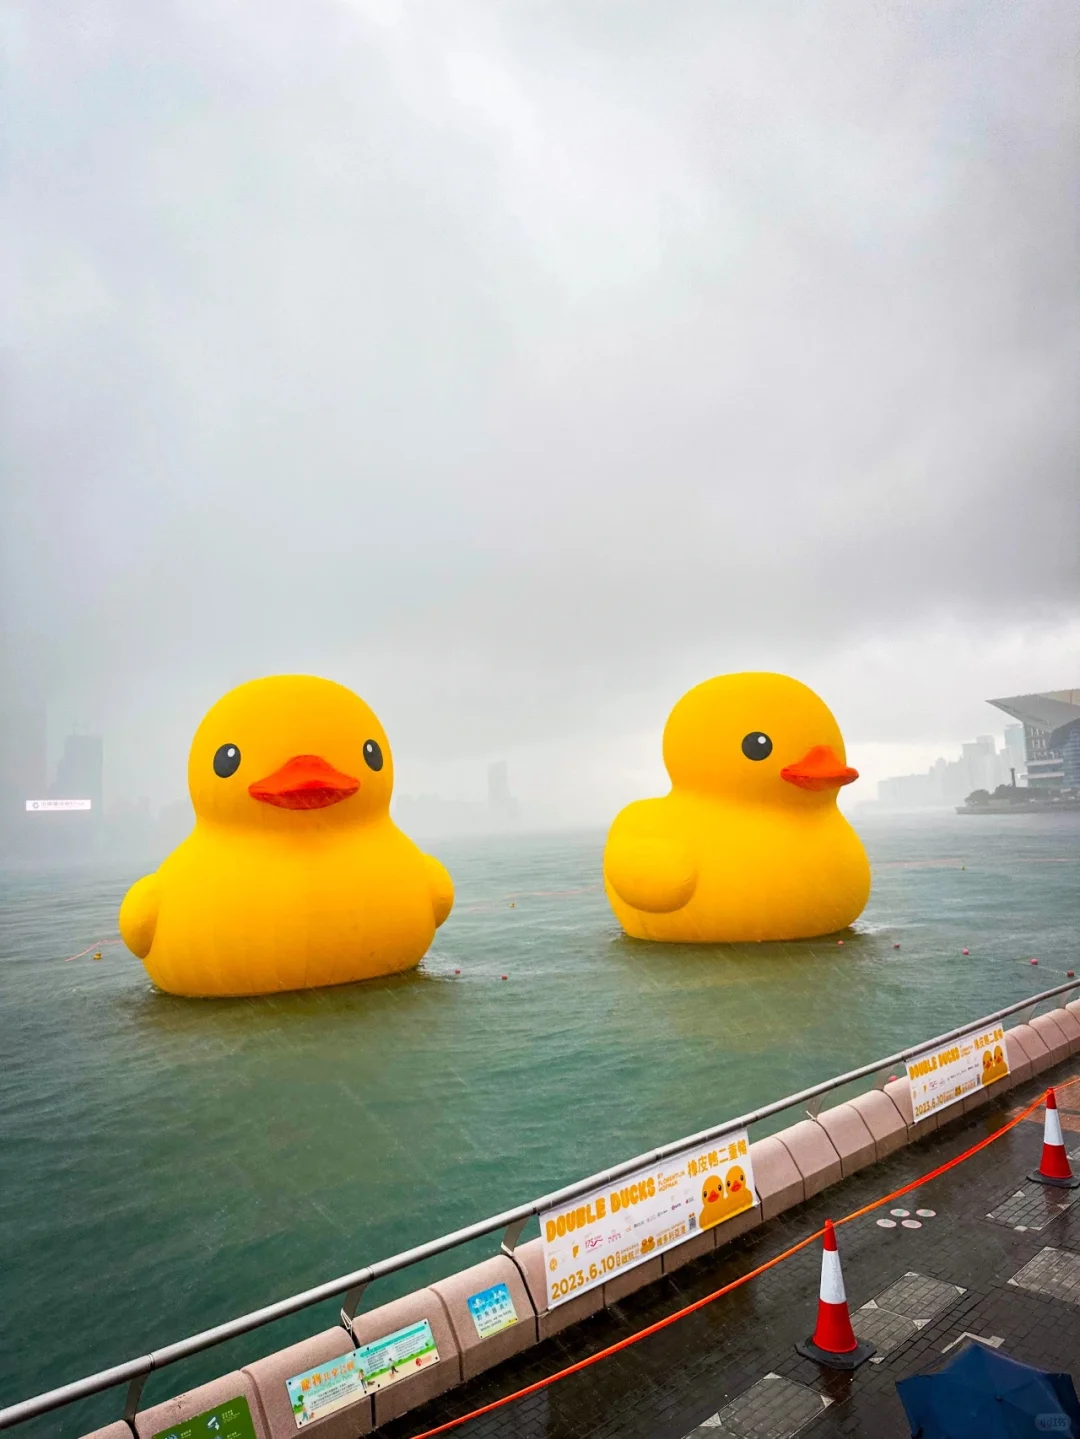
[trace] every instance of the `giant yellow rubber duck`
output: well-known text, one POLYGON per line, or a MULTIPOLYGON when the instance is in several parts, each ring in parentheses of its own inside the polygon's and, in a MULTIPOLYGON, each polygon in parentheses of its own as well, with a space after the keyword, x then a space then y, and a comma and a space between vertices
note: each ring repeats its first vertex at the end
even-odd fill
POLYGON ((834 717, 817 695, 794 679, 771 673, 743 673, 712 678, 683 695, 668 718, 663 737, 663 758, 673 786, 668 796, 631 803, 615 818, 604 851, 604 881, 609 900, 626 933, 637 938, 676 942, 732 942, 798 939, 832 933, 850 925, 863 910, 870 891, 870 868, 860 841, 835 804, 839 788, 859 777, 847 764, 842 737, 834 717))
POLYGON ((187 996, 254 995, 366 980, 417 966, 453 905, 453 883, 443 866, 408 839, 389 817, 394 768, 387 736, 372 710, 351 690, 323 678, 289 675, 254 680, 229 692, 210 709, 196 732, 189 756, 188 783, 196 818, 194 831, 155 871, 130 888, 120 908, 119 931, 160 989, 187 996))

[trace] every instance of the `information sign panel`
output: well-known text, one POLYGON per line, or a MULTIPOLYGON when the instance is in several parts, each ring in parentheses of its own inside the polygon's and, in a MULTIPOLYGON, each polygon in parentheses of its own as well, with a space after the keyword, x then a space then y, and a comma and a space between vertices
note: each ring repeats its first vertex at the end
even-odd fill
POLYGON ((366 1393, 363 1376, 355 1352, 332 1359, 285 1381, 297 1428, 301 1428, 316 1419, 322 1418, 355 1402, 366 1393))
POLYGON ((918 1054, 908 1061, 907 1067, 915 1122, 954 1104, 981 1087, 988 1086, 1010 1074, 1003 1028, 1000 1023, 992 1023, 986 1027, 970 1031, 957 1039, 918 1054))
POLYGON ((602 1283, 618 1271, 631 1268, 706 1229, 722 1223, 757 1205, 747 1131, 739 1130, 656 1163, 540 1216, 544 1253, 549 1309, 602 1283))
POLYGON ((428 1320, 421 1321, 359 1347, 355 1356, 366 1390, 372 1392, 385 1388, 438 1361, 439 1355, 428 1320))
POLYGON ((503 1282, 468 1297, 467 1304, 477 1332, 480 1339, 485 1339, 517 1323, 519 1319, 508 1286, 503 1282))
POLYGON ((256 1439, 255 1430, 246 1398, 239 1396, 179 1424, 158 1432, 152 1439, 256 1439))

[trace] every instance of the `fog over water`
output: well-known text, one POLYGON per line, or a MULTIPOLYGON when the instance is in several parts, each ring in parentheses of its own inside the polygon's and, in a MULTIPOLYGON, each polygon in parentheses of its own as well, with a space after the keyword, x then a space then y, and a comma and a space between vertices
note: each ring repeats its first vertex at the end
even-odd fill
POLYGON ((105 735, 106 799, 182 796, 187 746, 201 713, 230 685, 263 673, 301 669, 341 679, 373 703, 394 743, 400 791, 481 797, 486 762, 507 758, 513 788, 538 822, 603 823, 621 803, 660 785, 659 727, 680 691, 707 675, 740 668, 784 669, 815 685, 838 715, 870 799, 873 778, 924 765, 944 748, 1001 725, 986 696, 1080 684, 1078 206, 1077 9, 1061 0, 896 5, 747 3, 442 5, 370 0, 10 3, 4 100, 7 372, 0 598, 7 694, 47 690, 53 750, 74 719, 105 735))

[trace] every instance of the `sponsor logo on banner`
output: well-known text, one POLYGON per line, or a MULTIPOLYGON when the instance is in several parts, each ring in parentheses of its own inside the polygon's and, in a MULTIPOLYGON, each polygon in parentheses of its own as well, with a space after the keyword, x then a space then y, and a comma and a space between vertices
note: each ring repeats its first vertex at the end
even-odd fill
POLYGON ((1003 1026, 995 1023, 984 1028, 970 1031, 956 1039, 930 1050, 923 1051, 908 1061, 907 1072, 910 1083, 914 1117, 916 1121, 952 1105, 983 1087, 987 1087, 1010 1074, 1003 1026))
POLYGON ((704 1230, 723 1223, 757 1204, 747 1131, 739 1130, 656 1163, 540 1215, 549 1309, 603 1283, 617 1272, 634 1267, 704 1230))

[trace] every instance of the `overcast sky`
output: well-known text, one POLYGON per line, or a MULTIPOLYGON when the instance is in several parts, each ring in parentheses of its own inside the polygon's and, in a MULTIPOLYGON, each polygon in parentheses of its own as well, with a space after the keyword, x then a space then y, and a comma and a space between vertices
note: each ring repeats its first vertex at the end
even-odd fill
POLYGON ((481 795, 487 760, 509 758, 512 784, 536 816, 591 821, 659 782, 659 728, 678 694, 710 673, 779 668, 812 683, 835 711, 868 784, 1001 726, 986 696, 1080 684, 1078 94, 1073 67, 1080 27, 1074 0, 893 4, 693 0, 438 0, 183 0, 7 1, 5 232, 7 395, 1 596, 9 662, 24 675, 37 655, 46 674, 54 738, 74 719, 105 733, 108 796, 179 797, 194 724, 218 695, 239 680, 290 669, 326 674, 356 688, 379 711, 396 752, 399 790, 481 795))

